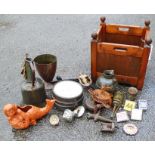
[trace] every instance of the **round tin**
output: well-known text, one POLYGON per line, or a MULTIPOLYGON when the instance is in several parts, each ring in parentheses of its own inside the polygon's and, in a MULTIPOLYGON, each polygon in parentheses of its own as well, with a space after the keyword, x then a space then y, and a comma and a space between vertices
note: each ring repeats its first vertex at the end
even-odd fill
POLYGON ((135 100, 138 93, 138 89, 134 87, 130 87, 128 90, 128 99, 132 101, 134 101, 135 100))
POLYGON ((56 101, 55 105, 61 110, 68 109, 73 109, 80 105, 82 103, 83 97, 83 87, 78 83, 74 81, 68 80, 64 80, 66 81, 61 81, 55 84, 53 90, 53 97, 54 97, 56 101))

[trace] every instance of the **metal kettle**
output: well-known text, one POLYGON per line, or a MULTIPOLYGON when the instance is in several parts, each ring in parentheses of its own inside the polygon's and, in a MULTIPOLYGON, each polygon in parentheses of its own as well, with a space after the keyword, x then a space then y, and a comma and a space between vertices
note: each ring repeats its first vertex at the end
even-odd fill
POLYGON ((105 70, 101 76, 99 76, 96 82, 96 86, 99 88, 105 87, 106 86, 111 88, 111 92, 114 92, 116 88, 117 84, 117 81, 115 77, 114 70, 105 70))
POLYGON ((23 67, 21 73, 24 77, 25 80, 24 81, 22 84, 21 89, 23 101, 24 104, 29 104, 34 105, 39 107, 43 107, 45 104, 46 94, 44 84, 40 78, 36 78, 35 75, 35 68, 32 59, 28 57, 28 54, 26 54, 23 67))

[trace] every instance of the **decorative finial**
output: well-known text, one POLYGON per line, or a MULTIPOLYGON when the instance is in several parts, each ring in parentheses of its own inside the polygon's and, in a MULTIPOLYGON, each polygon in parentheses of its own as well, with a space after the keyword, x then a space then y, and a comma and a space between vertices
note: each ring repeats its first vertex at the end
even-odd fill
POLYGON ((103 15, 102 17, 100 17, 101 24, 102 23, 104 23, 106 19, 103 15))
POLYGON ((97 38, 97 33, 92 33, 91 37, 92 37, 93 40, 96 40, 97 38))
POLYGON ((149 21, 151 20, 146 20, 145 22, 145 26, 148 27, 149 27, 151 22, 149 21))
POLYGON ((152 39, 150 38, 148 39, 145 40, 145 41, 147 45, 150 45, 152 43, 152 39))

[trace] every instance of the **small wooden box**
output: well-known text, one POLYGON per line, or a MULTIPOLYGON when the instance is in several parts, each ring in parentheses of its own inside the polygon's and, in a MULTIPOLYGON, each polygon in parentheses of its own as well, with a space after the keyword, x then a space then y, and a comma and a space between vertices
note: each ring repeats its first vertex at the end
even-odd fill
POLYGON ((123 83, 131 85, 137 87, 140 91, 143 87, 144 81, 150 52, 151 46, 152 41, 150 37, 150 21, 145 21, 145 25, 144 27, 136 26, 118 25, 114 24, 106 24, 105 21, 105 17, 101 17, 101 22, 100 27, 97 33, 93 33, 92 35, 91 48, 91 74, 93 81, 96 81, 97 77, 101 74, 102 74, 104 70, 113 69, 115 72, 116 77, 119 83, 123 83))

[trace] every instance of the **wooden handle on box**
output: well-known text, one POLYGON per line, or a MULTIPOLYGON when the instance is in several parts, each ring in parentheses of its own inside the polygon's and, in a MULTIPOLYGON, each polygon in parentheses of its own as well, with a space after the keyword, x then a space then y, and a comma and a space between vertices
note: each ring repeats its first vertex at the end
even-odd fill
POLYGON ((114 50, 118 52, 127 52, 128 49, 126 48, 114 47, 114 50))

